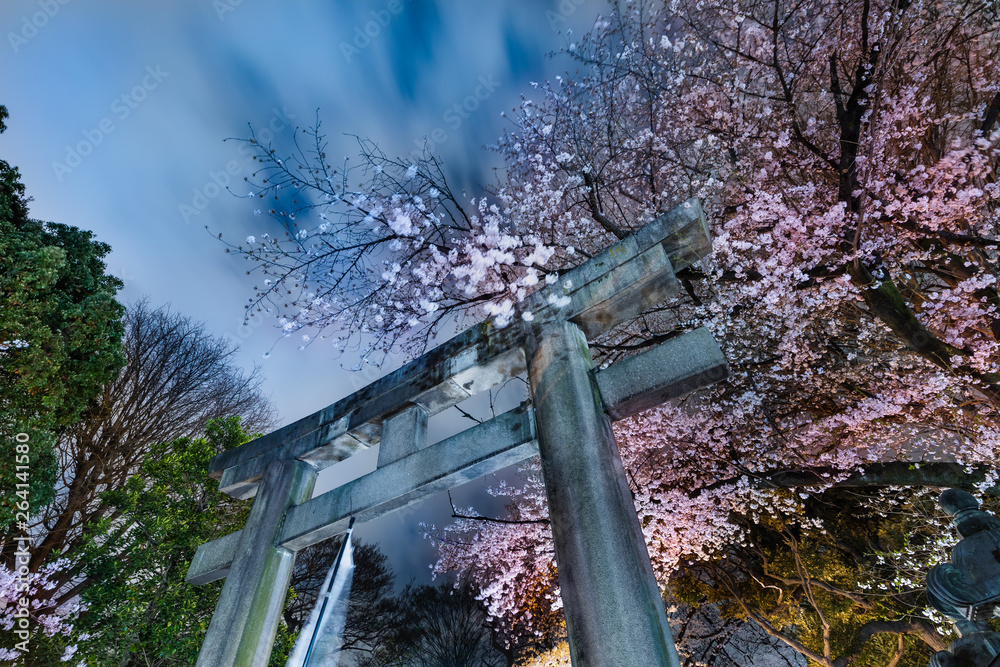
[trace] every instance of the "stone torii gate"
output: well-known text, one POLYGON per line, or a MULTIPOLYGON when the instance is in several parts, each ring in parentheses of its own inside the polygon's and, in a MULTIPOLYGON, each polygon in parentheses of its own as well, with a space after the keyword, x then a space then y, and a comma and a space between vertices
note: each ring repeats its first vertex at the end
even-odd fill
POLYGON ((525 299, 521 306, 534 317, 498 329, 487 322, 462 333, 405 366, 324 409, 211 459, 209 474, 219 480, 221 490, 239 499, 256 496, 244 529, 199 547, 186 576, 193 585, 227 578, 198 659, 198 667, 264 667, 268 661, 298 550, 345 532, 351 515, 363 522, 540 453, 573 665, 629 667, 678 666, 678 658, 610 423, 728 376, 727 362, 708 330, 697 329, 601 370, 593 369, 588 341, 671 297, 679 289, 675 273, 709 253, 711 244, 700 202, 691 199, 561 276, 560 280, 525 299), (428 447, 426 433, 428 417, 525 371, 529 375, 530 402, 428 447), (318 471, 380 442, 377 470, 313 498, 312 492, 318 471))

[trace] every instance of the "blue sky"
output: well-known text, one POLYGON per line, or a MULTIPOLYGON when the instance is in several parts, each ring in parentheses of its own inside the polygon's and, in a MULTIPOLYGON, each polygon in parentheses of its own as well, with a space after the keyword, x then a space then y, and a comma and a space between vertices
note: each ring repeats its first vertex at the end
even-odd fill
MULTIPOLYGON (((481 148, 495 141, 508 122, 499 115, 532 94, 530 84, 576 66, 564 57, 546 58, 588 29, 606 6, 598 0, 439 1, 407 0, 266 2, 262 0, 191 0, 141 3, 107 0, 5 0, 0 6, 0 102, 9 109, 8 131, 0 137, 0 155, 21 170, 34 217, 87 228, 113 247, 107 267, 125 282, 123 302, 145 298, 206 323, 209 330, 240 345, 240 364, 263 366, 266 389, 286 423, 324 407, 378 376, 343 371, 350 362, 317 345, 303 350, 268 325, 244 326, 243 305, 252 292, 245 262, 226 253, 216 234, 237 240, 269 229, 267 217, 254 217, 252 204, 223 190, 227 183, 240 195, 253 166, 237 143, 223 139, 248 136, 248 123, 279 146, 290 140, 294 125, 311 126, 319 113, 333 154, 353 155, 355 135, 371 138, 388 154, 407 154, 436 136, 435 153, 447 164, 450 181, 467 188, 495 182, 496 157, 481 148), (454 107, 477 93, 482 102, 472 111, 454 107)), ((402 579, 423 575, 432 552, 416 538, 419 521, 441 522, 448 511, 447 498, 359 527, 360 537, 381 540, 402 579)), ((463 505, 482 495, 464 488, 455 499, 463 505)))

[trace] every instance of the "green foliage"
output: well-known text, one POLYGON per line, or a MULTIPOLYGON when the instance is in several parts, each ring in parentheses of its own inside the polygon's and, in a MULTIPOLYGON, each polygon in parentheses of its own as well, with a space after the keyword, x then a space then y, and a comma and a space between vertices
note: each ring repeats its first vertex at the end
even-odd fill
MULTIPOLYGON (((287 625, 283 621, 279 625, 268 665, 268 667, 284 667, 293 649, 298 633, 290 631, 287 625)), ((290 590, 289 597, 293 594, 290 590)))
POLYGON ((186 585, 184 577, 193 554, 200 545, 243 526, 249 507, 219 492, 205 474, 211 456, 243 443, 249 438, 240 428, 238 417, 210 422, 204 439, 184 438, 154 446, 143 464, 141 474, 131 477, 123 490, 106 493, 102 499, 116 511, 89 531, 82 555, 81 564, 92 583, 81 594, 87 608, 77 624, 77 633, 91 635, 78 644, 87 666, 193 665, 219 596, 222 582, 199 586, 186 585))
MULTIPOLYGON (((52 501, 57 464, 53 446, 58 432, 74 423, 105 383, 113 379, 123 364, 121 345, 123 307, 114 298, 122 282, 105 274, 104 257, 111 247, 93 240, 91 232, 60 224, 40 222, 28 219, 28 203, 18 170, 0 159, 0 431, 3 441, 0 463, 0 485, 6 489, 15 488, 14 434, 25 433, 30 437, 29 502, 34 510, 52 501)), ((9 493, 0 498, 0 533, 5 532, 15 517, 14 497, 9 493)), ((0 132, 8 111, 0 105, 0 132)))

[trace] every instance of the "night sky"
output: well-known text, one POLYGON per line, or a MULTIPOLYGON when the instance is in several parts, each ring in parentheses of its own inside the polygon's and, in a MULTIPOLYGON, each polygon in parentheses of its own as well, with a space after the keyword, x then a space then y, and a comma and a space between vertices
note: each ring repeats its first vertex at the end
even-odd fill
MULTIPOLYGON (((280 425, 305 416, 360 388, 390 368, 354 373, 343 370, 356 362, 317 344, 300 351, 295 339, 283 339, 272 325, 244 326, 243 306, 252 292, 247 262, 226 253, 216 234, 238 242, 248 235, 280 231, 266 216, 254 217, 253 202, 233 196, 250 190, 241 180, 254 169, 245 149, 227 137, 246 138, 251 124, 258 137, 288 147, 295 126, 312 127, 318 115, 329 138, 329 155, 355 155, 355 135, 372 139, 389 155, 407 155, 429 139, 457 190, 496 183, 498 160, 482 147, 494 142, 510 123, 499 115, 532 94, 531 84, 576 67, 565 55, 548 58, 588 30, 607 4, 596 0, 440 1, 405 0, 265 2, 261 0, 189 0, 159 3, 91 0, 4 0, 0 5, 0 102, 9 108, 8 131, 0 137, 0 156, 19 168, 32 201, 31 217, 87 228, 113 247, 107 268, 126 283, 120 299, 127 304, 147 296, 152 306, 166 304, 240 346, 239 361, 244 367, 263 366, 265 389, 278 409, 280 425)), ((361 539, 380 540, 401 579, 426 578, 433 551, 419 536, 421 520, 441 524, 450 512, 446 496, 357 528, 361 539)), ((453 494, 458 505, 477 502, 484 512, 501 510, 484 502, 482 492, 466 487, 453 494)), ((443 417, 431 422, 431 434, 441 436, 469 425, 443 417)), ((318 493, 333 484, 329 474, 320 477, 318 493)), ((517 389, 510 389, 503 401, 517 403, 517 389)))

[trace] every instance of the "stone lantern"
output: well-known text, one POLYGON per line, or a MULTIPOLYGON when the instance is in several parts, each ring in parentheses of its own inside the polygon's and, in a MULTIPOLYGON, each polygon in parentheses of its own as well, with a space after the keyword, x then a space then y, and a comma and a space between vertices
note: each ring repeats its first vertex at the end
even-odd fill
POLYGON ((929 571, 927 578, 928 597, 933 607, 955 622, 961 638, 950 644, 949 650, 936 653, 930 661, 930 667, 1000 667, 1000 633, 992 632, 985 620, 994 616, 1000 604, 1000 518, 979 509, 979 502, 968 492, 949 488, 941 494, 939 505, 951 516, 962 539, 952 550, 951 562, 936 566, 929 571))

